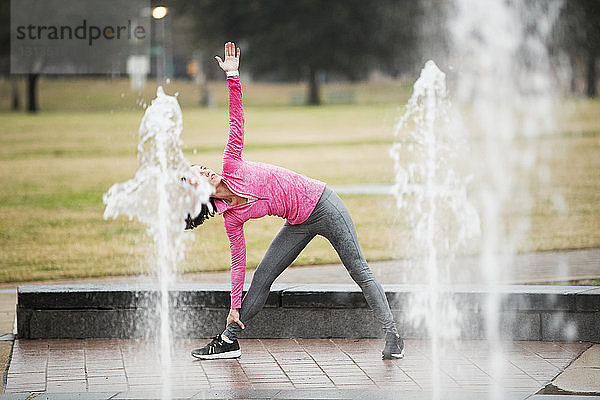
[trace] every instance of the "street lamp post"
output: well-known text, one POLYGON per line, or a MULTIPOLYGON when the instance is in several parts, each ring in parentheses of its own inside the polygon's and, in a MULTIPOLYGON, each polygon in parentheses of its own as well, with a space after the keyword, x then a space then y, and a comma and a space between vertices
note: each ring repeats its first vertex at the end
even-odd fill
POLYGON ((156 60, 156 75, 157 81, 164 80, 165 76, 166 66, 166 60, 165 37, 165 21, 168 11, 167 7, 161 6, 157 6, 152 9, 152 17, 157 21, 154 23, 160 26, 160 45, 159 47, 160 51, 160 55, 157 55, 156 60))

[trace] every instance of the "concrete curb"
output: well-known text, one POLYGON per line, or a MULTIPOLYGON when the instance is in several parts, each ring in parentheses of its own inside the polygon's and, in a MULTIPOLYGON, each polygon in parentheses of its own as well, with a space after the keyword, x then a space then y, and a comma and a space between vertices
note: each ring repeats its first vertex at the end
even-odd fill
MULTIPOLYGON (((33 339, 44 338, 144 338, 156 336, 159 318, 156 311, 160 293, 153 285, 109 284, 84 285, 22 286, 18 288, 17 325, 19 338, 33 339)), ((508 285, 492 288, 474 285, 443 287, 439 295, 450 297, 461 312, 460 339, 485 339, 485 302, 491 289, 501 297, 500 309, 502 336, 507 339, 523 340, 600 342, 600 287, 508 285)), ((356 285, 303 285, 281 284, 273 286, 265 306, 243 333, 245 338, 320 338, 335 337, 368 338, 381 336, 380 326, 369 309, 362 293, 356 285)), ((170 288, 171 322, 175 337, 208 337, 221 330, 229 308, 229 284, 181 283, 170 288)), ((408 318, 408 310, 412 296, 425 290, 423 285, 385 285, 386 294, 396 319, 406 338, 423 338, 427 335, 424 327, 413 327, 408 318)))

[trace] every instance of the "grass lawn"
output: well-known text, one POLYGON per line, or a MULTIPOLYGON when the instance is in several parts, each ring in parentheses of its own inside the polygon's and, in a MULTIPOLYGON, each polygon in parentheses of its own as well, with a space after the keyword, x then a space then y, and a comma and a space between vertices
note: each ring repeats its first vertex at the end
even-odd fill
MULTIPOLYGON (((135 106, 136 96, 128 91, 127 82, 42 80, 40 102, 45 111, 37 115, 3 112, 0 138, 0 282, 133 274, 150 270, 149 245, 143 235, 144 226, 126 219, 103 221, 102 194, 114 183, 130 179, 136 172, 137 130, 144 109, 135 106)), ((334 185, 364 183, 390 183, 394 180, 392 162, 387 153, 392 140, 392 128, 410 91, 404 85, 342 85, 325 87, 325 92, 348 91, 355 93, 355 104, 309 107, 288 105, 290 98, 304 90, 302 85, 269 85, 248 83, 245 87, 247 124, 245 157, 284 166, 334 185)), ((518 208, 508 210, 506 220, 508 224, 531 217, 531 232, 519 246, 520 251, 580 248, 600 246, 600 129, 600 101, 565 100, 556 133, 539 140, 536 144, 546 156, 551 172, 550 183, 543 187, 533 180, 534 205, 530 213, 518 208), (547 187, 562 195, 568 208, 560 212, 551 207, 547 187)), ((184 113, 184 132, 185 154, 191 162, 220 168, 220 158, 226 135, 225 87, 223 82, 210 83, 217 106, 209 109, 196 108, 197 88, 189 82, 175 82, 166 89, 169 93, 179 90, 184 113)), ((408 230, 398 224, 393 196, 343 196, 355 221, 363 251, 370 261, 406 256, 405 246, 408 230)), ((217 216, 187 235, 189 239, 187 257, 181 272, 229 269, 229 249, 221 218, 217 216)), ((277 218, 265 218, 245 224, 249 268, 255 267, 283 221, 277 218)), ((337 262, 337 256, 325 240, 315 239, 296 261, 296 265, 337 262)), ((140 96, 140 102, 147 102, 153 92, 150 88, 140 96)), ((6 96, 0 99, 0 109, 8 108, 6 96)), ((8 82, 0 82, 1 93, 7 93, 8 82)))

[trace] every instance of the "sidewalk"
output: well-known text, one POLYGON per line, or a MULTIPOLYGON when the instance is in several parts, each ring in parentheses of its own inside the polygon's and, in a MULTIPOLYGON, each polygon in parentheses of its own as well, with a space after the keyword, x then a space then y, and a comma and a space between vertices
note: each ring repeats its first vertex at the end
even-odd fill
MULTIPOLYGON (((163 381, 169 383, 173 397, 202 399, 251 398, 304 399, 309 398, 332 399, 431 399, 432 371, 429 342, 408 340, 405 360, 381 361, 381 340, 317 339, 241 340, 243 355, 239 360, 197 361, 189 355, 190 350, 205 345, 207 339, 175 340, 169 377, 163 377, 159 365, 160 351, 152 340, 16 340, 6 378, 5 390, 0 399, 87 399, 160 398, 163 381)), ((504 399, 561 400, 591 400, 600 396, 535 395, 552 381, 556 388, 576 392, 583 375, 596 377, 600 367, 594 357, 600 353, 598 346, 587 343, 505 342, 503 358, 504 378, 500 383, 504 399)), ((442 362, 442 395, 444 399, 484 400, 494 384, 489 363, 491 355, 486 341, 460 341, 455 348, 446 350, 442 362)), ((600 249, 577 250, 517 255, 506 283, 535 283, 600 277, 600 249)), ((288 268, 275 282, 280 283, 352 283, 342 264, 288 268)), ((370 262, 375 275, 384 284, 421 282, 407 261, 370 262)), ((15 285, 5 285, 0 290, 0 334, 11 332, 14 319, 15 285)), ((453 273, 459 283, 482 283, 477 258, 462 258, 453 265, 453 273)), ((229 282, 229 272, 185 274, 178 279, 204 282, 229 282)), ((147 277, 114 277, 88 280, 82 282, 131 282, 152 280, 147 277)), ((5 354, 10 348, 10 341, 1 342, 5 354)), ((249 271, 246 277, 248 285, 254 272, 249 271)), ((74 280, 43 283, 75 283, 74 280)))
MULTIPOLYGON (((588 279, 600 279, 600 249, 580 249, 520 254, 516 255, 511 266, 506 268, 504 281, 497 283, 512 284, 525 284, 588 279)), ((326 265, 296 266, 289 267, 276 279, 275 283, 289 283, 309 284, 332 283, 349 284, 354 283, 342 264, 328 264, 326 265)), ((410 262, 402 260, 370 261, 369 265, 375 276, 383 284, 426 283, 422 271, 416 269, 410 262)), ((463 257, 455 260, 450 269, 450 274, 453 278, 453 283, 464 284, 484 284, 485 280, 479 266, 479 259, 475 257, 463 257)), ((17 285, 34 284, 56 284, 138 282, 152 281, 154 277, 140 276, 117 276, 113 277, 92 278, 83 280, 65 280, 13 283, 0 283, 0 292, 8 293, 7 289, 16 289, 17 285)), ((186 281, 225 283, 230 282, 230 271, 225 271, 213 272, 189 273, 178 276, 177 280, 186 281)), ((245 276, 245 284, 249 285, 254 273, 254 269, 249 269, 245 276)))
MULTIPOLYGON (((132 398, 160 398, 163 383, 169 383, 174 398, 371 398, 375 399, 398 398, 429 398, 432 390, 432 360, 428 341, 406 341, 406 357, 401 360, 381 360, 382 341, 370 339, 316 339, 241 340, 242 357, 235 360, 198 361, 190 356, 190 350, 205 345, 207 340, 175 340, 172 359, 167 377, 162 374, 159 362, 160 350, 154 342, 141 340, 57 340, 15 341, 11 365, 8 371, 6 391, 0 399, 8 399, 9 394, 21 393, 23 399, 34 393, 59 393, 47 398, 76 398, 74 393, 90 393, 91 398, 113 399, 132 398)), ((441 363, 441 388, 445 399, 484 399, 495 384, 499 384, 505 399, 524 399, 538 392, 591 345, 586 343, 503 342, 502 365, 504 375, 498 383, 493 380, 490 349, 486 341, 461 341, 453 348, 444 351, 441 363)))
MULTIPOLYGON (((564 282, 572 280, 600 279, 600 249, 573 250, 550 251, 515 255, 510 266, 505 267, 502 284, 534 284, 550 282, 564 282)), ((286 269, 277 279, 274 283, 354 283, 342 264, 329 264, 331 265, 299 266, 286 269)), ((425 284, 425 274, 408 261, 401 260, 369 262, 369 266, 378 280, 383 284, 425 284)), ((485 284, 486 280, 480 267, 480 261, 478 257, 462 257, 456 259, 450 267, 449 275, 452 276, 452 283, 461 284, 485 284)), ((184 275, 181 279, 207 282, 230 282, 230 273, 226 271, 188 274, 184 275)), ((245 284, 249 285, 255 270, 249 270, 246 275, 245 284)))

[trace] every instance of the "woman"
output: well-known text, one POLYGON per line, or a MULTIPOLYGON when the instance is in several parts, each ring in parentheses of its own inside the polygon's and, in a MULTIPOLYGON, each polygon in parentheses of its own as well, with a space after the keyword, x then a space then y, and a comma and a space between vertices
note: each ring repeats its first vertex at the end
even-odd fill
MULTIPOLYGON (((200 359, 235 358, 242 354, 237 340, 241 331, 264 305, 273 282, 293 261, 316 234, 326 237, 334 247, 353 279, 361 288, 369 305, 386 332, 386 343, 382 354, 385 359, 402 358, 404 350, 403 340, 398 333, 384 291, 371 272, 361 251, 352 219, 339 197, 322 182, 309 178, 286 169, 263 163, 246 161, 241 158, 244 136, 244 115, 238 69, 240 53, 233 43, 225 43, 225 58, 215 57, 227 76, 229 91, 229 136, 223 155, 223 174, 219 175, 207 168, 197 167, 215 189, 210 201, 219 214, 223 215, 226 232, 230 241, 231 255, 231 307, 227 320, 226 329, 203 348, 191 351, 193 356, 200 359), (252 218, 259 218, 267 215, 276 215, 287 220, 271 244, 255 272, 248 293, 241 300, 246 264, 246 250, 243 231, 243 223, 252 218)), ((207 206, 195 219, 188 218, 187 225, 191 228, 201 223, 212 214, 207 206)))

